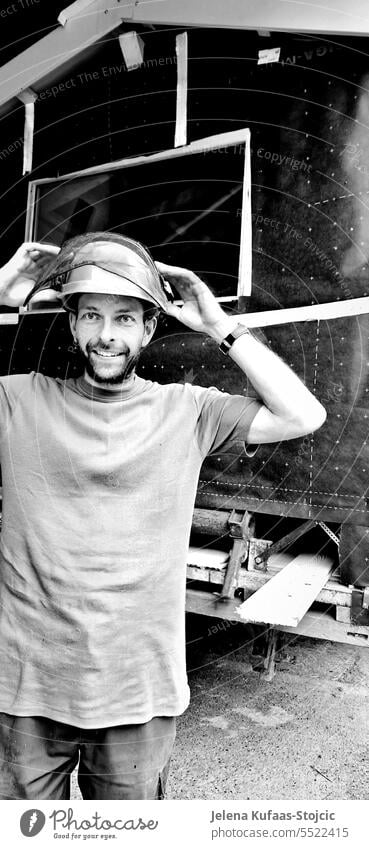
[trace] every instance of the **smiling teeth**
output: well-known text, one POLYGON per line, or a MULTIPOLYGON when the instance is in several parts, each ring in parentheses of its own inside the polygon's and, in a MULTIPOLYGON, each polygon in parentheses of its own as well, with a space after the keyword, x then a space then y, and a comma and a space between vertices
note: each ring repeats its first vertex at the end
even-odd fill
POLYGON ((112 358, 121 356, 121 354, 104 353, 95 351, 94 353, 95 353, 99 356, 107 358, 112 358))

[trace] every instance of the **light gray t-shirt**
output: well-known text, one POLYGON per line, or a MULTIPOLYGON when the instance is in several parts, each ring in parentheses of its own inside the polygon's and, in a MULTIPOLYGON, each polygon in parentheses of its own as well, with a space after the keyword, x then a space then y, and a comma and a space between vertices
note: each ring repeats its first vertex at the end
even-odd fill
POLYGON ((3 529, 0 548, 0 711, 17 715, 40 715, 85 728, 146 722, 155 716, 176 716, 185 710, 190 699, 185 666, 185 586, 188 543, 197 484, 202 461, 209 452, 220 451, 234 441, 247 440, 249 426, 261 404, 256 400, 187 384, 162 385, 136 377, 129 391, 96 390, 82 378, 63 381, 34 373, 0 378, 0 453, 3 482, 3 529))

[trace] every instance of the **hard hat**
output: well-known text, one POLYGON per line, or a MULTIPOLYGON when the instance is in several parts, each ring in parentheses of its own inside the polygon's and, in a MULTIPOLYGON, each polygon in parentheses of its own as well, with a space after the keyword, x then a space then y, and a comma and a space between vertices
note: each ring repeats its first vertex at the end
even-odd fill
POLYGON ((97 293, 123 295, 140 299, 151 303, 156 307, 166 311, 168 302, 173 299, 171 288, 159 273, 149 252, 138 242, 127 237, 106 233, 90 233, 70 240, 62 247, 59 253, 51 262, 36 285, 26 299, 25 306, 35 294, 47 289, 53 289, 65 308, 72 309, 69 300, 72 295, 91 292, 97 293))

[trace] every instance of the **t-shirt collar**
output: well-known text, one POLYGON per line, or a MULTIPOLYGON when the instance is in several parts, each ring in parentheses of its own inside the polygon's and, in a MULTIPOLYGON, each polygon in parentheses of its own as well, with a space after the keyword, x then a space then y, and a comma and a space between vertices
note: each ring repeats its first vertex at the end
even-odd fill
POLYGON ((146 381, 134 374, 134 380, 130 382, 129 387, 120 386, 115 389, 108 389, 101 386, 94 386, 82 375, 74 380, 74 387, 77 392, 92 400, 107 402, 120 401, 126 400, 143 391, 146 381))

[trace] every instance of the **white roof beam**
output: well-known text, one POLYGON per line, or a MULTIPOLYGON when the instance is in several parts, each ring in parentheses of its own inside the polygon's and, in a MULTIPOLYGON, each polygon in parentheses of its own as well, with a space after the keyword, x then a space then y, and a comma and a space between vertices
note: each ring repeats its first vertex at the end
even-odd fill
POLYGON ((304 32, 312 34, 365 35, 369 34, 369 7, 368 0, 326 0, 298 0, 232 0, 168 0, 136 0, 132 20, 137 23, 146 23, 201 27, 238 28, 256 30, 283 31, 291 33, 299 33, 304 32))
POLYGON ((24 89, 36 87, 38 83, 68 65, 90 47, 96 43, 112 30, 119 26, 122 21, 131 21, 134 0, 108 0, 81 0, 66 8, 59 17, 65 23, 15 57, 0 69, 0 108, 16 97, 24 89))
POLYGON ((138 23, 149 26, 168 26, 233 28, 249 30, 330 35, 354 35, 361 36, 369 34, 369 5, 367 0, 325 0, 323 5, 320 0, 267 0, 209 0, 125 0, 76 0, 60 13, 58 20, 60 26, 14 58, 0 69, 0 112, 10 108, 20 92, 26 89, 38 90, 77 63, 106 35, 119 26, 120 22, 138 23))

